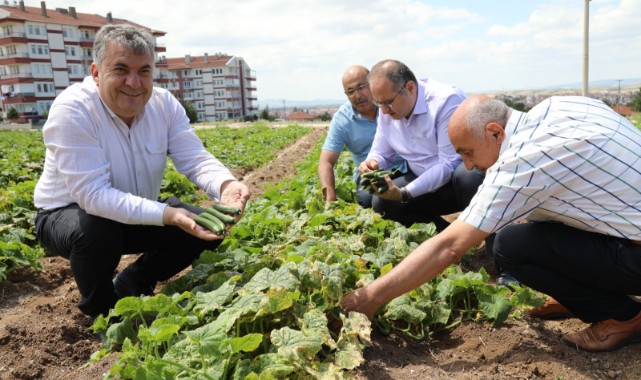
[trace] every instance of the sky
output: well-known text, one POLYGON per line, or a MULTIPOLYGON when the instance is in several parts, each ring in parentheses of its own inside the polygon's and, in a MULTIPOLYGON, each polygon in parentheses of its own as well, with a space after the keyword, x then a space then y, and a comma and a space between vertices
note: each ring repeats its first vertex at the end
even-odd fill
MULTIPOLYGON (((46 0, 47 9, 75 7, 78 13, 112 14, 114 18, 123 18, 167 34, 157 42, 166 45, 166 57, 197 56, 219 52, 242 57, 255 73, 258 103, 271 99, 311 100, 324 99, 345 99, 340 77, 348 66, 358 63, 368 67, 383 59, 396 59, 407 64, 418 77, 428 76, 457 86, 470 93, 532 89, 571 83, 582 83, 585 0, 371 0, 366 2, 353 0, 108 0, 46 0)), ((589 80, 612 80, 612 86, 616 88, 618 79, 641 77, 641 0, 591 0, 589 4, 589 80)), ((40 7, 40 1, 24 0, 27 6, 40 7)))

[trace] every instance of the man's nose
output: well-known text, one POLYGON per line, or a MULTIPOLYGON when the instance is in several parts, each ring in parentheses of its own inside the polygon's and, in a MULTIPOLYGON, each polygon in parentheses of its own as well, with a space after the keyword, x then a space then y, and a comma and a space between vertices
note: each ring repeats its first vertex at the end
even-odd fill
POLYGON ((133 88, 136 88, 140 86, 141 82, 139 75, 136 72, 132 71, 127 75, 126 82, 127 85, 133 88))

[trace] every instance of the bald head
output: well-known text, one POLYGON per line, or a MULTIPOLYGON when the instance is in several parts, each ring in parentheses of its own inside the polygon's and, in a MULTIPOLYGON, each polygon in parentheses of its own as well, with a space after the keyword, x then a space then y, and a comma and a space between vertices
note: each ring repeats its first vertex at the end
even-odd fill
POLYGON ((497 123, 503 128, 506 126, 510 108, 502 102, 486 95, 475 95, 467 98, 461 103, 451 117, 448 126, 448 132, 451 139, 461 134, 471 134, 477 137, 481 137, 486 126, 490 123, 497 123))
POLYGON ((349 83, 355 79, 356 79, 360 82, 364 81, 366 84, 367 80, 367 75, 369 74, 369 70, 365 67, 361 65, 352 65, 346 69, 343 75, 342 79, 342 83, 344 88, 346 87, 346 83, 349 83))
POLYGON ((347 68, 343 75, 342 82, 344 92, 355 110, 362 116, 370 120, 375 120, 377 113, 377 107, 374 105, 367 78, 369 71, 367 68, 361 65, 354 65, 347 68))
POLYGON ((505 139, 505 128, 511 110, 502 102, 487 96, 479 95, 469 97, 460 104, 449 120, 448 133, 450 140, 455 149, 461 156, 465 165, 469 169, 475 167, 484 172, 497 161, 502 144, 505 139))

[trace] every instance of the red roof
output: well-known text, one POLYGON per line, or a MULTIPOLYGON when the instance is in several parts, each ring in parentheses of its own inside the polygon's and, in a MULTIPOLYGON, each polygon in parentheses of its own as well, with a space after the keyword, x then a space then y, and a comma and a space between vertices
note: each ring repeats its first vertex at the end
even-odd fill
MULTIPOLYGON (((68 25, 74 25, 81 28, 97 29, 109 23, 106 16, 76 12, 76 17, 73 17, 70 9, 64 8, 46 9, 46 16, 42 16, 42 7, 36 7, 24 6, 24 12, 19 5, 14 6, 10 5, 0 5, 0 8, 10 14, 0 19, 0 21, 14 21, 23 22, 27 21, 68 25)), ((114 24, 129 24, 141 28, 146 29, 156 36, 164 36, 166 32, 151 29, 133 22, 123 19, 112 18, 114 24)))
POLYGON ((306 112, 300 111, 295 111, 291 113, 287 116, 288 121, 289 120, 298 121, 307 121, 315 119, 315 116, 311 115, 306 112))
POLYGON ((615 111, 621 115, 626 117, 631 115, 635 113, 629 106, 622 104, 616 104, 611 107, 615 110, 615 111))
POLYGON ((230 59, 234 58, 228 55, 222 54, 216 54, 212 55, 207 55, 207 63, 205 63, 205 56, 192 56, 172 58, 168 58, 166 59, 169 69, 180 69, 210 67, 222 67, 226 65, 230 59))

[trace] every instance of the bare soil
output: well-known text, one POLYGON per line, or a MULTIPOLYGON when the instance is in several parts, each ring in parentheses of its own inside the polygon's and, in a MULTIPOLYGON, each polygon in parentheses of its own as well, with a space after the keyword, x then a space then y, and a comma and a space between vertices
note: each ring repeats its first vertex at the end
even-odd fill
MULTIPOLYGON (((373 346, 365 350, 366 363, 354 372, 355 377, 362 379, 641 379, 641 345, 633 344, 611 353, 589 354, 567 347, 559 339, 562 334, 578 330, 588 326, 578 320, 544 321, 526 317, 512 320, 497 329, 485 324, 466 322, 451 330, 437 333, 422 341, 416 341, 399 334, 383 335, 375 330, 372 335, 373 346)), ((115 357, 107 357, 95 365, 87 365, 90 355, 101 348, 101 342, 88 331, 89 318, 80 313, 76 306, 79 295, 67 261, 58 257, 42 258, 42 270, 22 269, 13 273, 9 280, 0 284, 0 379, 100 379, 109 369, 115 357)), ((279 154, 278 158, 263 169, 250 173, 234 173, 251 188, 253 198, 260 196, 265 183, 276 183, 284 178, 295 175, 294 163, 304 158, 323 133, 325 129, 316 129, 313 133, 302 138, 279 154)), ((484 254, 468 257, 463 263, 466 268, 477 269, 483 265, 493 276, 493 264, 484 254)), ((121 266, 125 265, 136 257, 125 257, 121 266)))

